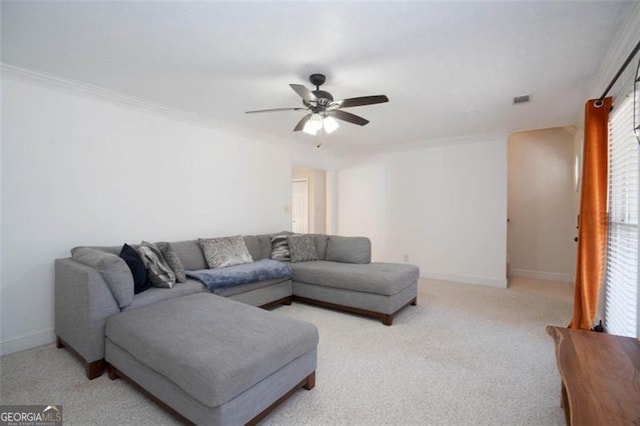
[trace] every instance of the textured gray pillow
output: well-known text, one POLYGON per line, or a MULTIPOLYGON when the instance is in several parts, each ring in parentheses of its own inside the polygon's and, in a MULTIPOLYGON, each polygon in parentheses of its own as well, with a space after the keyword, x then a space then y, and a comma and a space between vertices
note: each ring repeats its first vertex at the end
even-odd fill
POLYGON ((272 248, 271 255, 271 259, 282 261, 290 261, 290 253, 288 243, 288 235, 284 234, 279 234, 271 237, 271 242, 272 248))
POLYGON ((73 260, 96 269, 107 284, 109 288, 120 308, 126 307, 130 305, 134 296, 134 283, 131 271, 124 260, 117 255, 86 247, 76 247, 71 250, 73 260))
POLYGON ((154 243, 158 248, 167 264, 175 274, 176 281, 182 283, 186 281, 185 269, 182 262, 173 248, 170 243, 164 242, 154 243))
POLYGON ((220 238, 202 239, 198 240, 203 252, 208 265, 210 269, 218 268, 254 262, 245 244, 242 236, 237 236, 225 237, 220 238))
POLYGON ((175 275, 171 268, 168 265, 159 249, 153 244, 145 241, 143 241, 137 250, 147 269, 149 277, 153 286, 163 288, 172 288, 176 281, 175 275))
POLYGON ((290 259, 292 263, 318 260, 319 259, 313 236, 306 234, 302 235, 290 235, 288 238, 288 242, 290 254, 290 259))

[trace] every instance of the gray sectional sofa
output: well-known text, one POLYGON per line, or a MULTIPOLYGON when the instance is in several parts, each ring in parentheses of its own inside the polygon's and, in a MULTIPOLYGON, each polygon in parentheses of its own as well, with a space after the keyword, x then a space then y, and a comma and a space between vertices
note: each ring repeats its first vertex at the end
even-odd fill
MULTIPOLYGON (((313 325, 289 319, 258 309, 300 301, 375 317, 391 326, 394 314, 404 307, 417 302, 418 267, 405 264, 371 263, 371 244, 368 238, 325 235, 311 235, 317 254, 316 260, 290 263, 292 278, 265 280, 223 289, 214 295, 199 281, 188 278, 170 288, 151 288, 135 296, 131 272, 118 254, 121 247, 96 247, 72 251, 72 257, 55 260, 55 329, 58 347, 66 347, 83 359, 89 379, 99 377, 107 366, 111 378, 124 377, 137 384, 161 403, 193 423, 233 424, 259 420, 275 404, 299 387, 313 388, 315 381, 317 330, 313 325), (233 367, 233 361, 248 348, 256 348, 255 339, 263 342, 249 364, 233 367), (233 371, 255 372, 244 378, 235 376, 233 371), (196 354, 209 354, 210 364, 196 354), (264 322, 274 321, 273 327, 263 327, 264 322), (253 409, 247 411, 248 402, 253 409)), ((187 272, 207 269, 207 262, 197 239, 169 243, 187 272)), ((272 252, 272 234, 243 236, 244 243, 253 260, 270 259, 272 252)))

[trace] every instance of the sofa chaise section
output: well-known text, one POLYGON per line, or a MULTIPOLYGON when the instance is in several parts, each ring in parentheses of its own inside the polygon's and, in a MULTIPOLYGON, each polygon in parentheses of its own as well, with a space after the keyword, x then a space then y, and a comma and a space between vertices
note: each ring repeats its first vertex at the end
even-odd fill
POLYGON ((191 422, 204 425, 232 425, 245 424, 260 417, 263 413, 299 387, 314 388, 317 359, 318 329, 310 323, 277 315, 212 294, 207 293, 181 297, 135 309, 110 317, 107 322, 105 356, 111 380, 123 376, 191 422))
POLYGON ((344 310, 364 315, 380 318, 385 325, 392 325, 393 316, 404 307, 410 304, 415 305, 417 301, 417 282, 419 275, 419 270, 415 265, 387 263, 345 263, 325 261, 316 261, 312 262, 293 263, 294 277, 293 286, 294 300, 302 301, 336 309, 344 310))

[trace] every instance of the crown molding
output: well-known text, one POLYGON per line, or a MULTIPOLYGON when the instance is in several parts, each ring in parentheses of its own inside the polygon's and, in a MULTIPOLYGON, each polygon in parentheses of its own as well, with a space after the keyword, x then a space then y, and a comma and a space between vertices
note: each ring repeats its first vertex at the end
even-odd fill
POLYGON ((447 147, 451 146, 492 142, 499 141, 507 141, 509 133, 494 133, 490 134, 486 134, 464 135, 460 136, 434 139, 407 143, 395 145, 381 145, 368 148, 364 154, 362 149, 358 149, 337 151, 337 154, 340 159, 347 160, 362 158, 373 158, 382 156, 393 153, 412 151, 442 147, 447 147))
POLYGON ((169 107, 86 83, 49 74, 26 69, 0 62, 0 68, 2 79, 10 79, 74 95, 135 109, 143 112, 175 120, 192 125, 221 132, 238 137, 274 144, 288 149, 293 158, 306 157, 314 150, 313 154, 318 160, 318 164, 326 164, 334 159, 335 151, 326 148, 319 153, 314 145, 300 146, 298 141, 270 136, 228 124, 212 118, 203 117, 191 112, 169 107))
POLYGON ((169 108, 138 98, 126 95, 97 86, 74 80, 25 69, 4 63, 1 63, 2 78, 8 78, 55 89, 60 89, 76 95, 82 95, 92 97, 101 100, 135 107, 150 112, 164 114, 182 120, 190 121, 196 124, 210 124, 198 118, 195 114, 191 114, 184 111, 169 108))

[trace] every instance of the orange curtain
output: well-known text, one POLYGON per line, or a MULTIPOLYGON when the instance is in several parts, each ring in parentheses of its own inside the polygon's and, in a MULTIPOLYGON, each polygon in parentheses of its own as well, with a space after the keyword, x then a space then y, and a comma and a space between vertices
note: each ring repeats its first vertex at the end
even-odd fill
POLYGON ((599 108, 594 105, 595 100, 588 100, 585 105, 585 115, 583 161, 578 238, 577 269, 574 296, 573 318, 568 327, 587 330, 591 328, 597 313, 601 282, 604 276, 607 233, 607 197, 608 175, 608 120, 612 102, 611 97, 606 97, 599 108))

